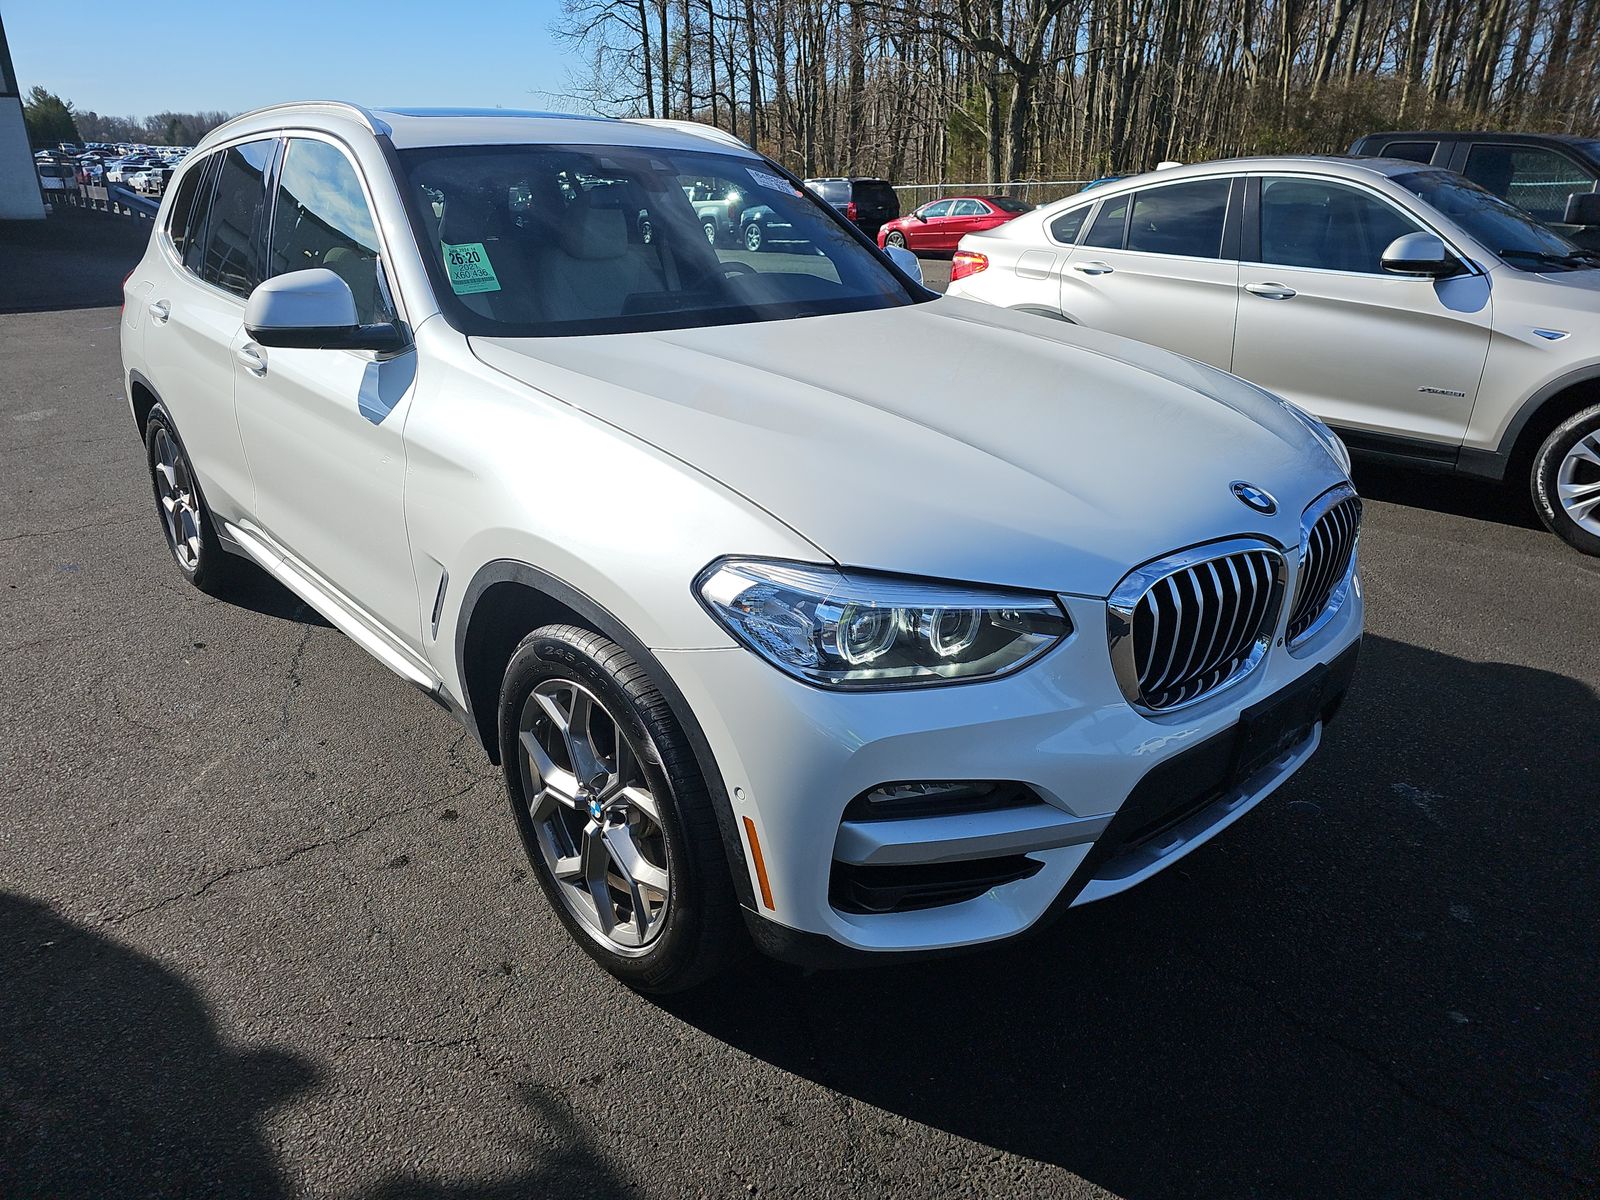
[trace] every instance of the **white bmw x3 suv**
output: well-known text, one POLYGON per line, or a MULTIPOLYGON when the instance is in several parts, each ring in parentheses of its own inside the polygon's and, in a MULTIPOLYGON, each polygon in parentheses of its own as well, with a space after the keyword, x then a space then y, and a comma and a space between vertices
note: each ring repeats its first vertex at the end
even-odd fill
POLYGON ((1331 423, 1351 448, 1376 456, 1526 485, 1545 525, 1587 555, 1600 553, 1600 252, 1580 248, 1516 207, 1455 173, 1399 160, 1294 156, 1231 160, 1165 169, 1094 188, 962 240, 952 268, 951 294, 1087 325, 1181 352, 1260 384, 1331 423))
POLYGON ((1241 816, 1306 762, 1347 688, 1363 624, 1356 552, 1360 513, 1342 445, 1323 425, 1268 393, 1197 362, 1122 339, 929 293, 783 170, 723 134, 635 122, 510 113, 406 111, 309 102, 264 110, 221 125, 188 157, 167 192, 147 253, 127 282, 122 338, 128 398, 146 444, 159 516, 179 569, 199 587, 225 591, 236 555, 254 560, 397 673, 455 712, 504 770, 512 811, 543 889, 578 943, 620 978, 648 991, 684 988, 717 969, 748 931, 767 952, 809 963, 953 949, 1021 934, 1069 905, 1111 895, 1157 872, 1241 816), (756 196, 791 228, 791 239, 760 251, 709 244, 689 196, 706 188, 756 196))

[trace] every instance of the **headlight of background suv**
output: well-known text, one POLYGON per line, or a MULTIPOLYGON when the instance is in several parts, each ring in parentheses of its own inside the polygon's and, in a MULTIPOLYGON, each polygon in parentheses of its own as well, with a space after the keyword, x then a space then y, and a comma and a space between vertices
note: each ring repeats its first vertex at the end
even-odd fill
POLYGON ((1040 655, 1071 632, 1071 622, 1052 596, 843 571, 829 566, 758 560, 724 559, 712 564, 696 581, 696 591, 714 617, 740 642, 791 675, 827 688, 872 689, 986 679, 1012 671, 1040 655))

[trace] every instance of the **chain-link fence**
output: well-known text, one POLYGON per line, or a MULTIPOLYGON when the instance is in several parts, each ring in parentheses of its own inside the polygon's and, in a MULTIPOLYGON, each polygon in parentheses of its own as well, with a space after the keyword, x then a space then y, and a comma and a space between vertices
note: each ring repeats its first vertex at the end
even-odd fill
POLYGON ((894 189, 900 201, 902 212, 907 213, 928 202, 948 196, 977 195, 994 195, 1007 196, 1036 206, 1075 194, 1084 187, 1088 180, 1068 180, 1050 181, 1023 180, 997 183, 962 183, 897 185, 894 189))

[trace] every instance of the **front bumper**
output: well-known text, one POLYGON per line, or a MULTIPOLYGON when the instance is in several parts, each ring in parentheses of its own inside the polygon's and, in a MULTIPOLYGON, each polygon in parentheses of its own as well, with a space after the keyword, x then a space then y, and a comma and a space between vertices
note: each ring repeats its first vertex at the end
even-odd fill
POLYGON ((1349 682, 1364 617, 1359 582, 1336 614, 1310 642, 1289 652, 1278 641, 1250 677, 1194 706, 1169 715, 1145 716, 1128 705, 1114 679, 1105 636, 1105 602, 1063 596, 1075 632, 1047 656, 1014 676, 977 684, 873 693, 828 692, 799 683, 742 648, 658 652, 704 730, 741 830, 758 836, 768 884, 761 888, 747 840, 745 861, 757 905, 756 940, 772 954, 812 962, 876 951, 912 955, 986 943, 1023 933, 1066 907, 1115 894, 1169 866, 1253 808, 1308 760, 1349 682), (1024 784, 1041 802, 1030 806, 882 821, 844 821, 850 799, 885 783, 918 780, 999 780, 1024 784), (1025 871, 957 901, 884 912, 841 901, 840 874, 875 879, 987 863, 1025 864, 1025 871), (1239 775, 1240 716, 1317 676, 1316 714, 1299 737, 1239 775))

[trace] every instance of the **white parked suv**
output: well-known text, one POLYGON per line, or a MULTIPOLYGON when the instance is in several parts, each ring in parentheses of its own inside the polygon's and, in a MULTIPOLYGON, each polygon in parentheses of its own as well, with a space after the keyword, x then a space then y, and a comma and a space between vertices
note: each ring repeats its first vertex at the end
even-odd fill
POLYGON ((1323 425, 1268 393, 1197 362, 1128 341, 929 293, 785 171, 724 136, 638 122, 502 113, 386 111, 312 102, 267 109, 221 125, 186 159, 167 191, 147 253, 127 282, 121 342, 133 415, 147 446, 158 514, 180 571, 202 588, 224 591, 237 555, 254 560, 398 674, 456 713, 504 770, 513 813, 542 887, 579 944, 633 986, 666 991, 704 979, 742 941, 741 921, 768 952, 808 962, 944 950, 1017 935, 1070 905, 1115 894, 1169 865, 1257 804, 1308 760, 1350 681, 1363 620, 1355 552, 1360 514, 1341 444, 1323 425), (757 194, 793 232, 779 252, 709 244, 684 182, 757 194))
POLYGON ((1132 336, 1201 360, 1261 384, 1327 421, 1353 449, 1495 479, 1527 482, 1543 522, 1578 549, 1600 555, 1600 254, 1579 248, 1522 211, 1454 173, 1401 160, 1286 157, 1233 160, 1163 170, 1099 187, 962 240, 952 268, 951 293, 1132 336))

